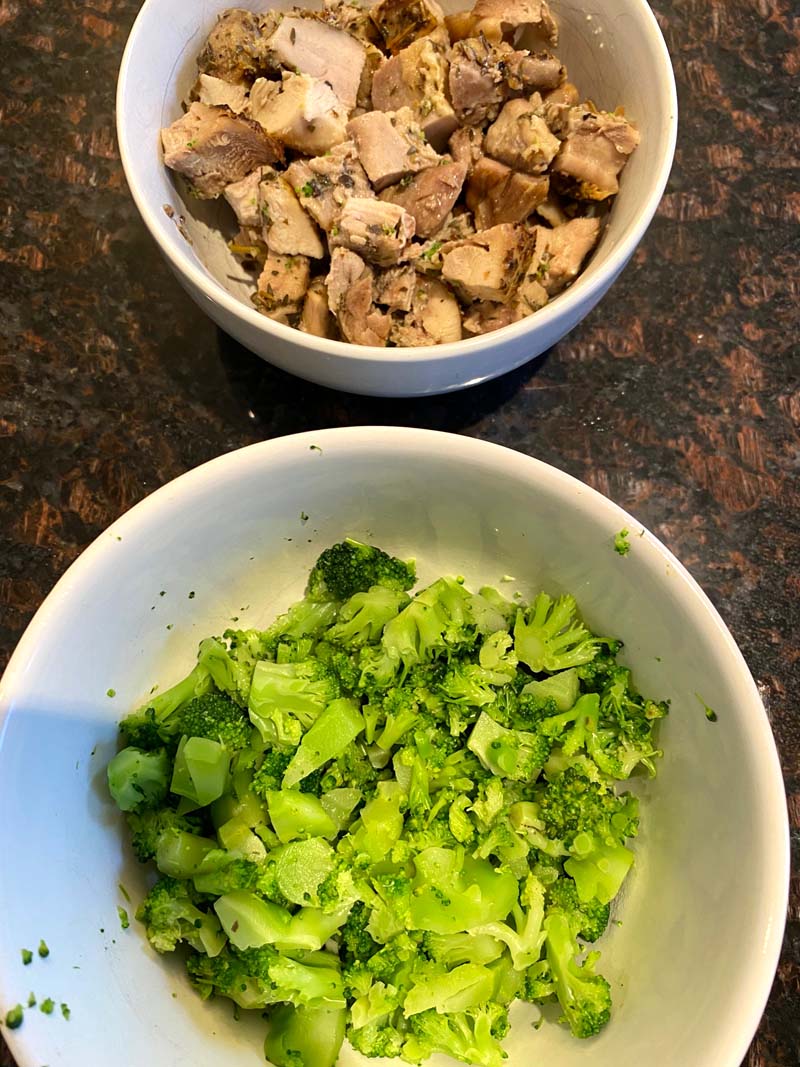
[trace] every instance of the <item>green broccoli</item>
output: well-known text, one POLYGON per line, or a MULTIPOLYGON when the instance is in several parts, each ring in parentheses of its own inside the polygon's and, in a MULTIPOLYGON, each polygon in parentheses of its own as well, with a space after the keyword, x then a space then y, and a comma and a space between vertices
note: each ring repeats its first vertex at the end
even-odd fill
POLYGON ((280 664, 262 660, 257 664, 253 674, 248 706, 251 719, 266 743, 296 746, 300 741, 304 730, 310 726, 328 704, 339 697, 341 692, 337 677, 330 667, 318 660, 311 660, 301 663, 280 664))
POLYGON ((145 925, 148 942, 160 953, 173 951, 179 942, 185 941, 199 952, 204 952, 209 956, 217 956, 224 946, 225 938, 217 918, 212 912, 204 912, 198 906, 200 898, 189 882, 162 876, 145 897, 136 912, 136 919, 145 925))
POLYGON ((249 719, 239 706, 228 697, 218 693, 208 693, 191 701, 177 714, 178 733, 191 737, 197 737, 217 741, 233 753, 247 747, 251 739, 252 725, 249 719))
POLYGON ((409 1018, 411 1034, 403 1047, 402 1057, 412 1063, 419 1063, 435 1052, 441 1052, 465 1063, 485 1067, 502 1067, 507 1056, 495 1034, 499 1031, 506 1032, 508 1027, 506 1010, 498 1004, 491 1003, 471 1011, 440 1014, 433 1008, 409 1018))
POLYGON ((273 1010, 269 1017, 269 1029, 265 1044, 265 1056, 277 1067, 334 1067, 344 1038, 346 1014, 344 1008, 334 1008, 323 1005, 296 1006, 283 1004, 273 1010))
POLYGON ((378 641, 387 623, 397 615, 409 602, 408 594, 379 585, 375 585, 363 592, 358 592, 351 596, 339 610, 336 623, 325 633, 326 640, 336 645, 342 645, 347 648, 355 648, 378 641))
POLYGON ((164 835, 179 832, 202 834, 204 829, 203 819, 196 814, 180 815, 172 808, 162 807, 155 810, 148 810, 128 813, 127 818, 134 853, 142 863, 155 858, 159 843, 164 835))
POLYGON ((130 746, 119 751, 108 764, 107 773, 108 789, 122 812, 137 812, 158 807, 165 800, 169 786, 170 762, 165 748, 147 751, 130 746))
POLYGON ((380 947, 367 931, 367 927, 370 917, 370 913, 362 901, 358 901, 353 907, 347 919, 339 931, 340 953, 344 963, 349 964, 355 961, 370 959, 380 947))
POLYGON ((556 908, 568 917, 573 936, 579 937, 588 942, 594 942, 603 934, 608 925, 610 913, 610 905, 593 898, 582 902, 578 897, 575 881, 568 877, 561 877, 547 887, 546 896, 548 908, 556 908))
POLYGON ((405 562, 390 556, 382 550, 349 538, 342 542, 331 546, 320 555, 310 574, 307 590, 307 598, 312 601, 345 601, 357 593, 365 592, 374 586, 381 586, 401 594, 412 588, 416 581, 416 571, 413 561, 405 562))
POLYGON ((577 608, 574 598, 569 595, 560 596, 555 602, 545 593, 539 593, 527 614, 518 609, 514 629, 515 651, 520 661, 537 673, 542 671, 555 672, 590 662, 597 653, 599 642, 577 618, 577 608))
POLYGON ((197 664, 188 676, 161 694, 153 696, 141 707, 120 722, 120 731, 128 744, 145 750, 149 750, 161 747, 168 736, 175 732, 168 727, 171 717, 183 706, 193 699, 210 691, 213 685, 211 677, 205 666, 197 664))
POLYGON ((558 909, 549 911, 544 921, 547 958, 558 1000, 571 1031, 576 1037, 585 1038, 598 1034, 610 1019, 611 997, 609 984, 602 976, 594 973, 596 954, 591 953, 581 965, 577 961, 580 950, 571 930, 569 916, 558 909))

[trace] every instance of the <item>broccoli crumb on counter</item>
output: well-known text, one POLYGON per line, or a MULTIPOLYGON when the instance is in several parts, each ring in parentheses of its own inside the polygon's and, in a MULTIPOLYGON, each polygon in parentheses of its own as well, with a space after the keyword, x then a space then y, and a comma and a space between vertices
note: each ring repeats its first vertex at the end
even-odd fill
POLYGON ((24 1016, 23 1008, 21 1004, 17 1004, 17 1005, 8 1010, 5 1016, 5 1025, 10 1029, 17 1029, 22 1025, 24 1016))
POLYGON ((265 630, 229 630, 200 642, 197 660, 187 676, 128 715, 120 726, 123 747, 108 765, 109 790, 126 817, 134 855, 156 866, 159 877, 135 912, 153 949, 164 954, 184 946, 189 979, 201 998, 222 997, 267 1016, 266 1057, 277 1067, 335 1067, 344 1039, 365 1056, 397 1057, 416 1065, 438 1052, 480 1067, 501 1067, 512 1003, 557 1004, 561 1022, 580 1040, 598 1034, 612 1017, 612 987, 599 971, 596 944, 612 923, 612 908, 634 863, 639 801, 623 785, 634 774, 654 776, 661 753, 656 733, 669 705, 639 694, 629 668, 617 662, 622 642, 588 629, 572 596, 541 592, 528 603, 487 586, 473 592, 461 577, 443 576, 416 592, 416 565, 352 538, 323 550, 309 574, 305 596, 265 630))
POLYGON ((39 943, 38 948, 38 955, 42 958, 47 958, 50 954, 50 950, 43 938, 39 943))
POLYGON ((32 962, 33 958, 33 953, 30 949, 23 948, 21 951, 21 956, 23 964, 27 966, 32 962))
POLYGON ((626 556, 629 552, 631 547, 628 539, 629 533, 627 529, 622 529, 615 535, 614 542, 614 551, 621 556, 626 556))
POLYGON ((52 999, 48 997, 41 1002, 40 1007, 41 1012, 47 1015, 51 1015, 53 1012, 55 1007, 55 1003, 52 999))

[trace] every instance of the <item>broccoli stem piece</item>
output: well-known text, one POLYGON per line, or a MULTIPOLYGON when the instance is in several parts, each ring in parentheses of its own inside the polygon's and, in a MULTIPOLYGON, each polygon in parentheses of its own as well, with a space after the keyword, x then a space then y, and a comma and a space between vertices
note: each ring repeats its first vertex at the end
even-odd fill
POLYGON ((264 1048, 266 1058, 277 1067, 334 1067, 344 1038, 346 1013, 344 1008, 309 1006, 296 1006, 286 1004, 276 1007, 270 1014, 269 1029, 264 1048))
POLYGON ((571 1031, 576 1037, 585 1038, 593 1036, 600 1032, 610 1018, 611 1000, 610 987, 603 977, 594 973, 595 954, 591 954, 582 965, 577 962, 579 947, 572 934, 568 915, 555 908, 544 920, 547 959, 553 978, 558 999, 571 1031))
POLYGON ((284 774, 282 785, 283 789, 290 789, 327 762, 341 755, 352 741, 363 731, 365 724, 356 701, 348 698, 341 698, 330 703, 304 735, 284 774))
POLYGON ((162 748, 148 752, 129 746, 117 753, 107 765, 107 778, 109 791, 120 809, 125 812, 137 812, 158 807, 166 798, 168 786, 169 760, 166 750, 162 748))

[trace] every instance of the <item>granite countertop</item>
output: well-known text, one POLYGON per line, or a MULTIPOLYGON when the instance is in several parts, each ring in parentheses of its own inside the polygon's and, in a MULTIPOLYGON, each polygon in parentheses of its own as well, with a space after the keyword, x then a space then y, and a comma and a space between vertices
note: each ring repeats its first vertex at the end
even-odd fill
MULTIPOLYGON (((631 511, 675 552, 709 593, 741 647, 763 695, 780 752, 789 802, 795 861, 784 951, 765 1015, 745 1062, 750 1067, 800 1064, 800 715, 800 357, 795 343, 800 298, 797 77, 800 72, 800 24, 789 0, 659 0, 657 14, 676 65, 682 120, 676 164, 657 217, 629 267, 598 309, 542 360, 494 382, 451 397, 409 401, 365 399, 317 388, 269 367, 218 331, 190 302, 164 266, 129 197, 116 149, 113 116, 115 77, 126 37, 139 4, 133 0, 0 0, 0 489, 0 668, 55 579, 108 523, 167 480, 216 455, 255 441, 301 430, 364 423, 418 425, 478 436, 541 458, 583 479, 631 511)), ((13 1064, 0 1040, 0 1065, 13 1064)))

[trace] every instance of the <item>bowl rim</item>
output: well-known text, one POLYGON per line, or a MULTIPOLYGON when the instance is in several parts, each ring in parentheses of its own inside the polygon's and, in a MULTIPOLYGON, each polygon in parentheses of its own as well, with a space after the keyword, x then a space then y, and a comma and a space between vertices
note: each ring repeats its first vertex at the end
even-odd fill
MULTIPOLYGON (((125 542, 136 529, 158 521, 160 511, 212 488, 227 469, 240 468, 240 473, 285 461, 295 462, 313 446, 323 452, 329 447, 341 463, 355 451, 368 448, 371 454, 407 452, 445 457, 455 462, 491 466, 502 476, 512 475, 532 486, 544 484, 569 507, 581 509, 608 520, 609 528, 618 529, 632 524, 644 530, 645 564, 650 569, 667 567, 677 580, 681 600, 691 606, 698 625, 706 627, 725 653, 727 668, 736 678, 743 721, 753 736, 759 771, 759 794, 769 825, 774 827, 767 854, 771 871, 758 907, 766 923, 757 963, 742 980, 747 984, 746 995, 738 997, 745 1010, 736 1016, 735 1028, 720 1037, 719 1057, 713 1067, 737 1067, 742 1062, 763 1013, 778 962, 786 916, 790 873, 790 849, 788 815, 780 762, 764 705, 742 654, 715 607, 692 576, 659 539, 620 506, 571 475, 536 458, 495 443, 441 431, 391 426, 356 426, 304 432, 257 443, 226 453, 186 472, 148 495, 103 531, 77 558, 48 594, 24 632, 0 681, 0 751, 16 691, 24 692, 27 661, 40 636, 84 583, 91 581, 92 567, 106 553, 119 552, 118 536, 125 542)), ((22 1029, 7 1033, 6 1038, 21 1067, 34 1067, 39 1062, 22 1029)))
POLYGON ((144 0, 130 32, 118 74, 116 98, 116 127, 122 165, 130 192, 147 229, 178 277, 186 280, 210 302, 257 331, 298 346, 323 357, 365 362, 379 360, 388 365, 426 362, 433 358, 445 360, 491 349, 499 342, 514 343, 538 328, 545 332, 559 322, 580 318, 581 307, 590 310, 626 265, 655 215, 671 171, 677 139, 678 103, 674 69, 660 26, 647 0, 626 0, 640 17, 642 28, 659 60, 655 69, 667 105, 668 123, 657 143, 661 157, 655 179, 626 235, 615 245, 597 276, 587 281, 582 272, 573 284, 541 309, 519 321, 492 332, 439 345, 388 348, 317 337, 266 317, 237 299, 185 251, 165 238, 157 205, 151 205, 143 193, 137 175, 142 165, 137 146, 128 140, 126 100, 136 92, 129 75, 135 53, 142 44, 146 23, 161 0, 144 0))

